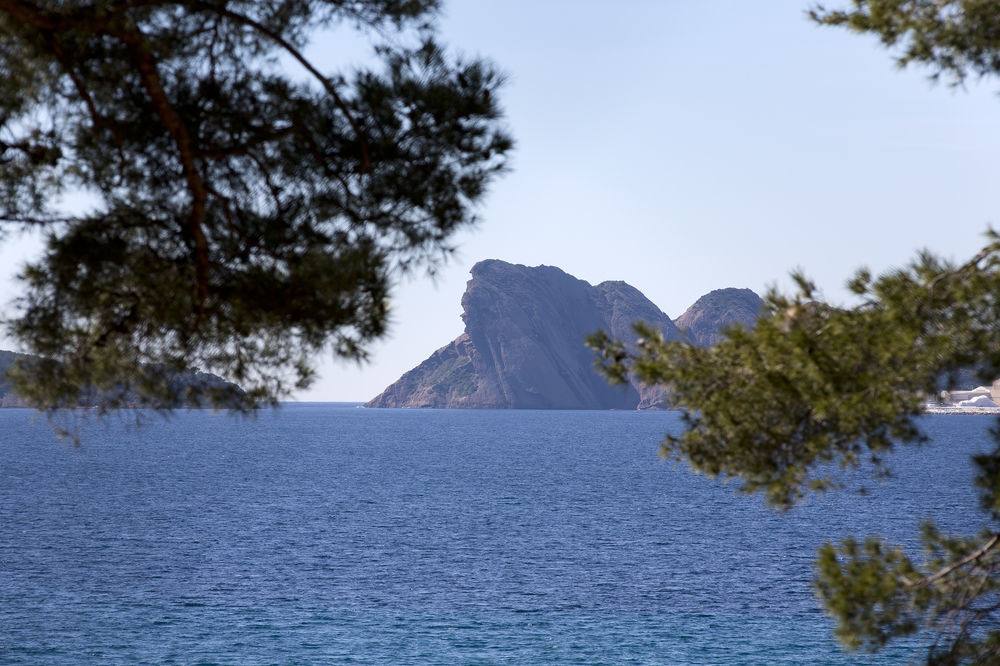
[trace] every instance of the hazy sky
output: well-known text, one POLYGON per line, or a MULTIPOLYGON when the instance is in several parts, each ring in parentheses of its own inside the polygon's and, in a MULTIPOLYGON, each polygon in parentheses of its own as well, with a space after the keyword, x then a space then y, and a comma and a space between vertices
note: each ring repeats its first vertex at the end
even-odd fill
MULTIPOLYGON (((392 301, 393 323, 388 340, 373 346, 373 361, 364 367, 325 359, 314 388, 297 396, 301 400, 367 400, 462 332, 460 299, 472 264, 489 257, 528 265, 551 264, 591 283, 623 279, 639 289, 671 317, 677 317, 700 295, 722 286, 748 287, 761 294, 771 284, 788 285, 787 272, 801 266, 835 302, 847 299, 842 285, 854 270, 865 265, 879 272, 904 264, 922 247, 960 261, 978 250, 986 226, 1000 222, 1000 81, 957 91, 929 83, 924 69, 897 70, 890 55, 874 39, 812 24, 806 18, 807 0, 730 1, 636 0, 614 3, 585 0, 446 0, 440 38, 458 52, 489 57, 510 76, 502 98, 517 145, 509 173, 494 185, 482 208, 480 226, 458 236, 459 254, 432 280, 421 274, 400 284, 392 301)), ((326 70, 339 67, 350 48, 332 34, 318 41, 310 52, 326 70)), ((24 250, 11 245, 0 256, 0 267, 9 270, 24 250)))

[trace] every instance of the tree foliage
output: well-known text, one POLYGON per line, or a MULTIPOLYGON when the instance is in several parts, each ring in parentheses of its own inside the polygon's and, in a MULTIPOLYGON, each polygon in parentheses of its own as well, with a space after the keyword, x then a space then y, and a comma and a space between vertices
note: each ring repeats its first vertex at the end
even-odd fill
POLYGON ((42 357, 16 371, 17 392, 42 409, 76 406, 88 395, 109 409, 133 402, 169 409, 187 398, 172 388, 171 377, 198 368, 225 376, 246 389, 195 396, 218 405, 242 409, 273 402, 312 379, 312 357, 325 349, 345 358, 364 359, 367 343, 385 333, 388 294, 397 271, 432 265, 446 254, 453 231, 474 221, 474 209, 492 178, 503 170, 511 141, 502 126, 496 93, 503 79, 488 62, 450 58, 434 40, 433 19, 438 0, 77 0, 0 0, 0 225, 41 229, 47 240, 43 256, 23 271, 26 292, 7 328, 26 350, 42 357), (370 38, 381 65, 351 72, 321 72, 303 53, 312 34, 345 29, 360 30, 370 38), (58 206, 59 196, 76 190, 89 196, 89 210, 67 214, 58 206))
MULTIPOLYGON (((819 299, 809 279, 797 274, 798 291, 791 295, 769 292, 762 317, 752 331, 732 329, 718 346, 706 349, 664 340, 658 331, 638 322, 639 343, 630 348, 600 332, 590 339, 599 369, 617 383, 630 375, 668 388, 682 413, 684 432, 666 437, 661 452, 711 476, 736 479, 745 492, 761 492, 772 505, 785 509, 809 492, 842 486, 842 473, 864 466, 878 476, 889 471, 888 454, 898 445, 923 441, 919 418, 923 403, 937 392, 942 379, 971 368, 986 382, 1000 375, 1000 236, 990 231, 985 249, 963 265, 955 266, 925 251, 910 266, 876 278, 862 270, 848 284, 862 303, 854 307, 836 307, 819 299)), ((945 536, 929 521, 923 527, 924 560, 915 562, 904 550, 877 537, 823 545, 816 564, 816 592, 837 624, 836 634, 848 649, 876 650, 894 638, 928 631, 932 637, 927 654, 928 663, 1000 663, 1000 429, 995 431, 995 449, 973 459, 985 524, 980 535, 945 536)), ((819 6, 810 13, 815 21, 877 35, 887 46, 899 49, 898 63, 928 65, 935 79, 943 74, 959 84, 969 75, 1000 75, 1000 4, 993 0, 854 0, 851 10, 829 11, 819 6)))
POLYGON ((987 77, 1000 73, 1000 11, 995 0, 852 0, 850 10, 828 10, 820 4, 809 11, 810 17, 821 24, 844 27, 856 32, 874 34, 886 47, 897 50, 896 62, 901 68, 914 64, 929 67, 934 81, 943 78, 958 86, 970 76, 987 77))
MULTIPOLYGON (((736 480, 745 492, 761 492, 775 508, 788 508, 807 493, 841 487, 844 473, 864 467, 879 476, 889 471, 888 455, 896 445, 924 441, 919 421, 923 403, 934 394, 943 376, 973 367, 985 378, 1000 375, 1000 239, 991 233, 991 243, 966 265, 952 266, 926 253, 905 269, 874 279, 863 271, 850 284, 865 302, 853 308, 835 307, 816 299, 813 285, 798 275, 800 290, 790 297, 772 291, 765 300, 765 312, 753 330, 731 329, 715 348, 698 348, 681 341, 665 341, 659 331, 641 323, 635 326, 640 339, 632 350, 601 332, 591 337, 600 370, 619 383, 632 373, 645 383, 666 386, 683 415, 684 432, 666 435, 661 453, 710 476, 736 480)), ((878 649, 892 638, 930 629, 937 636, 930 653, 932 663, 960 663, 964 660, 1000 659, 1000 531, 1000 439, 994 451, 975 457, 977 487, 989 527, 975 537, 943 536, 928 522, 922 535, 928 557, 916 564, 900 549, 873 537, 860 544, 851 540, 821 548, 816 571, 817 592, 838 624, 836 633, 848 648, 878 649)))

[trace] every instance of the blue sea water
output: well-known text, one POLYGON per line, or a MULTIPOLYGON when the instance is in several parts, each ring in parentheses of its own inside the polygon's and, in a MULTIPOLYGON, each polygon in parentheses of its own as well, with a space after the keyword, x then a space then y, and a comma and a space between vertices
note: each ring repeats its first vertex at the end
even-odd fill
POLYGON ((932 514, 948 529, 971 533, 979 523, 968 455, 985 447, 990 417, 926 417, 933 444, 899 451, 892 459, 898 475, 864 495, 840 491, 812 499, 790 513, 776 514, 754 498, 658 459, 658 439, 680 425, 674 412, 632 412, 369 410, 329 404, 292 405, 248 421, 197 411, 135 429, 120 425, 86 427, 80 447, 59 441, 29 410, 0 409, 0 663, 351 664, 897 664, 919 655, 919 645, 896 646, 874 656, 841 653, 811 590, 811 564, 823 540, 874 532, 913 545, 919 520, 932 514))

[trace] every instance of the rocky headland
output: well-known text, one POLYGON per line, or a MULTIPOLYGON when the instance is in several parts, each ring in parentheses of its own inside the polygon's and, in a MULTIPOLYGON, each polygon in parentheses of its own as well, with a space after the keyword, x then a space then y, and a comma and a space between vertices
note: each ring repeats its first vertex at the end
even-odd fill
MULTIPOLYGON (((14 393, 11 383, 7 378, 7 371, 19 360, 30 361, 39 357, 7 351, 0 350, 0 408, 11 407, 28 407, 24 400, 14 393)), ((175 381, 178 393, 182 394, 186 388, 191 386, 223 388, 228 391, 241 392, 240 387, 212 374, 200 372, 192 372, 177 376, 175 381)), ((183 405, 189 408, 198 408, 202 405, 187 401, 183 405)), ((140 406, 141 402, 136 396, 133 406, 140 406)), ((79 405, 84 408, 89 405, 79 405)))
MULTIPOLYGON (((372 407, 564 409, 642 409, 666 407, 664 390, 635 383, 613 387, 593 369, 593 353, 583 342, 588 335, 601 329, 631 345, 636 340, 631 325, 640 320, 659 328, 667 339, 677 340, 685 336, 676 323, 634 287, 620 281, 604 282, 594 286, 551 266, 529 267, 488 259, 474 265, 462 302, 465 331, 365 405, 372 407)), ((753 326, 762 302, 751 290, 725 289, 704 296, 684 314, 686 334, 695 345, 715 338, 721 328, 735 324, 753 326)))

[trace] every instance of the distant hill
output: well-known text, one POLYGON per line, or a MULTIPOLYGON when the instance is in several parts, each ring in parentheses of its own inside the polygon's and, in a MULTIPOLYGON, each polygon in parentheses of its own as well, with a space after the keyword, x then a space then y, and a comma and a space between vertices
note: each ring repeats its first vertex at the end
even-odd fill
POLYGON ((730 327, 737 326, 752 328, 759 316, 764 303, 757 294, 748 289, 727 288, 713 291, 701 297, 673 322, 694 345, 704 347, 713 346, 721 340, 723 330, 730 327))
MULTIPOLYGON (((666 339, 681 339, 681 333, 673 321, 636 289, 623 282, 603 282, 595 287, 552 266, 527 267, 490 259, 475 264, 462 301, 465 332, 398 380, 365 406, 379 407, 575 409, 641 409, 665 406, 663 389, 645 387, 636 382, 623 386, 611 386, 593 369, 593 352, 583 344, 587 335, 601 329, 630 344, 636 340, 630 325, 639 319, 659 328, 666 339)), ((722 313, 718 327, 732 322, 723 313, 741 311, 736 308, 711 308, 699 317, 699 330, 709 331, 712 313, 722 313)), ((740 304, 747 300, 742 290, 735 290, 740 304)))
POLYGON ((8 351, 0 350, 0 407, 19 407, 24 406, 23 402, 13 394, 12 387, 6 377, 7 370, 11 367, 18 358, 28 358, 27 356, 8 351))
MULTIPOLYGON (((19 359, 30 360, 37 357, 8 351, 0 350, 0 407, 23 407, 27 406, 14 392, 10 382, 6 376, 8 369, 19 359)), ((228 390, 241 391, 239 387, 215 375, 199 372, 194 372, 181 375, 177 378, 178 392, 183 391, 184 387, 188 387, 194 385, 224 387, 228 390)), ((198 407, 198 404, 186 404, 187 407, 198 407)))

